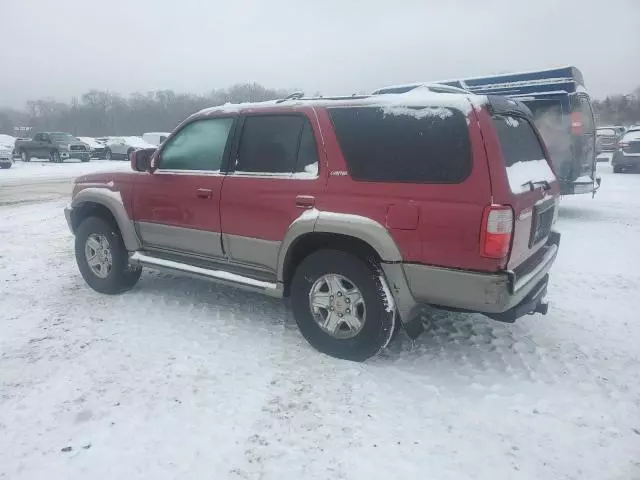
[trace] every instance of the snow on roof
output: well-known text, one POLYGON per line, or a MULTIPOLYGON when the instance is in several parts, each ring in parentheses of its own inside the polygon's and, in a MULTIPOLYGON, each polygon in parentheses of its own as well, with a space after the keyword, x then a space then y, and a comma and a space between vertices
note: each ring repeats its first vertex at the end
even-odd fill
POLYGON ((144 140, 140 137, 134 136, 118 136, 114 137, 109 137, 110 142, 122 140, 126 145, 133 147, 142 149, 145 148, 157 148, 157 146, 149 143, 144 140))
POLYGON ((474 106, 479 107, 487 103, 486 96, 469 93, 435 93, 429 90, 428 86, 421 85, 416 88, 405 93, 397 94, 386 94, 367 96, 335 98, 305 98, 249 103, 227 104, 203 109, 191 116, 204 116, 217 113, 238 113, 243 111, 264 109, 278 107, 302 107, 306 106, 327 108, 338 107, 378 106, 383 108, 390 107, 444 107, 457 109, 468 115, 474 106))
POLYGON ((77 138, 84 143, 86 143, 91 148, 102 148, 105 146, 104 145, 96 141, 95 138, 90 137, 86 137, 78 136, 80 137, 75 137, 77 138))
POLYGON ((3 145, 10 146, 12 149, 15 144, 15 142, 16 138, 12 136, 4 134, 0 134, 0 145, 3 145))
POLYGON ((168 136, 171 134, 168 132, 146 132, 142 134, 144 135, 142 136, 147 135, 155 135, 164 136, 168 136))

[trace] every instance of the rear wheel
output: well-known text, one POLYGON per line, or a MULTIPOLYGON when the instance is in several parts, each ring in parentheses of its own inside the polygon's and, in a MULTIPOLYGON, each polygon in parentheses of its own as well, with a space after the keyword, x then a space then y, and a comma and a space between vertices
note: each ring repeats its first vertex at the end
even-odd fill
POLYGON ((623 171, 622 167, 620 166, 614 166, 613 168, 613 172, 616 173, 622 173, 623 171))
POLYGON ((8 169, 11 168, 12 164, 13 163, 2 163, 4 164, 0 164, 0 168, 4 169, 8 169))
POLYGON ((112 160, 112 154, 110 149, 107 149, 104 154, 104 158, 107 160, 112 160))
POLYGON ((50 153, 49 161, 55 163, 61 163, 62 161, 60 155, 61 154, 57 151, 54 151, 50 153))
POLYGON ((118 229, 100 217, 87 217, 79 226, 76 232, 75 243, 75 255, 80 272, 89 286, 100 293, 115 294, 129 290, 136 284, 140 277, 142 271, 142 267, 130 267, 128 261, 128 253, 118 229))
POLYGON ((312 346, 324 353, 339 358, 357 361, 362 361, 376 354, 388 344, 394 332, 396 319, 391 300, 387 298, 388 289, 384 279, 374 266, 346 252, 335 250, 321 250, 310 255, 298 266, 291 285, 291 303, 295 319, 302 334, 312 346))
POLYGON ((130 161, 131 155, 134 151, 134 150, 135 149, 131 148, 127 150, 127 153, 125 157, 125 160, 130 161))
POLYGON ((21 160, 24 162, 29 162, 31 158, 29 152, 25 150, 22 150, 20 153, 21 160))

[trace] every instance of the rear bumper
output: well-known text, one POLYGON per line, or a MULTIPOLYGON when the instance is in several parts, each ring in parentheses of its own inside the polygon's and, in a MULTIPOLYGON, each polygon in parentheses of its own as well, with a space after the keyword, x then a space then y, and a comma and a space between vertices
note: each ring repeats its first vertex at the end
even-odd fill
POLYGON ((60 158, 64 160, 67 159, 85 159, 90 158, 90 153, 87 151, 74 151, 70 150, 66 151, 67 150, 63 151, 59 151, 60 157, 60 158))
POLYGON ((565 195, 582 194, 592 193, 598 190, 600 186, 601 180, 600 176, 595 178, 595 179, 588 182, 583 182, 573 181, 575 182, 560 181, 560 185, 561 195, 565 195))
POLYGON ((631 154, 617 151, 612 158, 611 162, 612 166, 616 166, 630 168, 635 168, 640 167, 640 153, 631 154))
POLYGON ((513 321, 521 316, 543 310, 538 307, 547 290, 548 274, 556 258, 561 235, 557 232, 552 232, 544 248, 544 253, 540 261, 533 269, 519 277, 513 272, 509 271, 493 274, 459 270, 413 264, 401 264, 409 294, 403 296, 398 284, 402 281, 389 265, 383 267, 386 273, 390 271, 386 278, 392 286, 403 322, 410 322, 419 310, 426 306, 480 313, 502 321, 513 321))

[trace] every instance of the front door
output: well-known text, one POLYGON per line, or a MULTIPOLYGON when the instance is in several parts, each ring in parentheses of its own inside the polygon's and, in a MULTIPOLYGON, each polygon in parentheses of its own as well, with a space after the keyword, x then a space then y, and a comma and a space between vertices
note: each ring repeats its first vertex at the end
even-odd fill
POLYGON ((166 143, 158 155, 158 169, 152 173, 143 173, 137 177, 133 198, 133 211, 137 230, 145 249, 192 254, 213 258, 222 256, 219 201, 224 177, 220 170, 228 151, 229 136, 234 122, 233 116, 198 120, 187 124, 166 143))
POLYGON ((223 187, 221 203, 221 219, 225 251, 231 261, 266 270, 275 274, 280 245, 291 223, 307 209, 313 207, 315 195, 320 193, 325 183, 322 177, 327 175, 319 170, 321 152, 318 148, 319 128, 310 112, 301 112, 297 114, 266 114, 246 116, 242 122, 240 139, 234 161, 223 187))
POLYGON ((41 159, 44 158, 49 158, 50 146, 51 148, 50 141, 51 141, 49 135, 45 133, 37 134, 34 140, 34 145, 31 154, 33 156, 41 159))

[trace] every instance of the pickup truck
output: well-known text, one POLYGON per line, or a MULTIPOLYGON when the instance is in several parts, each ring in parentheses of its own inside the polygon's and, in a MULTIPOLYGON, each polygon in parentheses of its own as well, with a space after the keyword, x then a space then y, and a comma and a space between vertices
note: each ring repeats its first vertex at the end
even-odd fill
POLYGON ((79 159, 83 162, 88 162, 90 159, 90 152, 86 144, 82 142, 68 133, 54 132, 37 133, 31 140, 17 140, 15 144, 15 151, 24 162, 29 162, 32 157, 39 158, 48 158, 50 162, 59 163, 72 158, 79 159))

